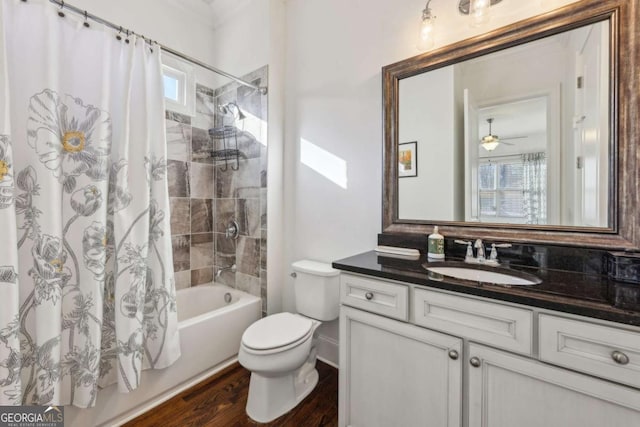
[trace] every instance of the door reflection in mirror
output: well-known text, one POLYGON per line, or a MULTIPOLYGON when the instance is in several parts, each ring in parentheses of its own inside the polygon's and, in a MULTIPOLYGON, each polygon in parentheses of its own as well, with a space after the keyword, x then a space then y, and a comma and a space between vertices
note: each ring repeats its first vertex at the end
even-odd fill
POLYGON ((479 135, 483 135, 479 142, 474 140, 467 141, 470 150, 477 150, 478 194, 468 195, 474 203, 478 203, 479 221, 487 223, 531 224, 542 225, 547 224, 547 190, 551 182, 558 182, 558 178, 547 173, 547 153, 558 153, 557 148, 550 145, 558 143, 558 136, 550 137, 547 125, 547 97, 543 96, 495 105, 478 110, 479 135))

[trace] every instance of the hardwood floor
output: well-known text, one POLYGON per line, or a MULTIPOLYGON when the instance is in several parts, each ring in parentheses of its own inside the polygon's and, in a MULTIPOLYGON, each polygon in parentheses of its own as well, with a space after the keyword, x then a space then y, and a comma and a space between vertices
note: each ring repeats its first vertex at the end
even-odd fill
POLYGON ((268 424, 257 423, 248 418, 245 412, 250 375, 251 373, 236 363, 213 377, 185 391, 157 407, 126 424, 126 427, 160 426, 165 427, 240 427, 244 426, 321 427, 338 426, 338 370, 318 360, 317 367, 320 378, 318 384, 312 393, 293 410, 268 424))

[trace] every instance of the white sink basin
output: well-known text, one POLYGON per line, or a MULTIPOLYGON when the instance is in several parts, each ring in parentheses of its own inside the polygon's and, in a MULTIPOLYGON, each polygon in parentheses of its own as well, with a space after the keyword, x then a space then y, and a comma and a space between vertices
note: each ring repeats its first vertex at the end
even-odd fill
POLYGON ((535 285, 541 283, 540 279, 530 274, 518 272, 518 276, 510 274, 503 269, 501 269, 502 272, 478 269, 471 266, 467 267, 463 266, 424 266, 428 271, 445 276, 466 280, 503 285, 526 286, 535 285))

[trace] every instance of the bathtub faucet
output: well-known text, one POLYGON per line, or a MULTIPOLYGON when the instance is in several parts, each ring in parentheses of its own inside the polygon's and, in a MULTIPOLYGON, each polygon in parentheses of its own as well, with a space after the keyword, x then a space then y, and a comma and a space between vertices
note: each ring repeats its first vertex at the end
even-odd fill
POLYGON ((224 267, 217 269, 215 276, 216 279, 219 278, 224 271, 230 271, 234 273, 235 273, 237 269, 236 264, 232 264, 231 266, 225 267, 224 267))

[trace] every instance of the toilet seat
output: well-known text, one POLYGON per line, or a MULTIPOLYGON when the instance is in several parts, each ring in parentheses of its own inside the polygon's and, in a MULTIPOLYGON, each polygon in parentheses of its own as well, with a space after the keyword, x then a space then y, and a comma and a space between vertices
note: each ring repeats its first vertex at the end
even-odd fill
POLYGON ((312 335, 312 331, 313 321, 304 317, 285 312, 268 316, 256 322, 247 328, 242 337, 242 345, 248 350, 255 353, 271 353, 283 351, 296 346, 305 341, 312 335))

